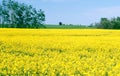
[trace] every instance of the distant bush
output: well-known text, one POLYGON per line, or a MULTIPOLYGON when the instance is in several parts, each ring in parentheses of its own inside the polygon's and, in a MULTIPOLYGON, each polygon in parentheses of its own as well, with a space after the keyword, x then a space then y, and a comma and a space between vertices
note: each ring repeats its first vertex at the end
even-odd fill
POLYGON ((62 24, 63 26, 62 22, 59 22, 60 27, 62 24))

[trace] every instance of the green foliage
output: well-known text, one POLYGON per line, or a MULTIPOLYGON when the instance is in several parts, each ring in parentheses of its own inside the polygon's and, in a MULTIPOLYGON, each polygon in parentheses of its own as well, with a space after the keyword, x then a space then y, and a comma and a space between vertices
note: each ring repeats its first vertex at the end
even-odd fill
POLYGON ((99 23, 95 23, 95 25, 97 28, 110 29, 120 29, 120 17, 115 17, 117 18, 106 19, 108 18, 101 18, 100 22, 99 23))
POLYGON ((3 0, 1 5, 0 6, 0 25, 1 23, 0 27, 9 27, 24 28, 35 28, 46 27, 43 25, 45 20, 45 16, 44 11, 41 10, 41 9, 37 11, 37 10, 30 5, 29 6, 23 3, 19 3, 13 0, 3 0))

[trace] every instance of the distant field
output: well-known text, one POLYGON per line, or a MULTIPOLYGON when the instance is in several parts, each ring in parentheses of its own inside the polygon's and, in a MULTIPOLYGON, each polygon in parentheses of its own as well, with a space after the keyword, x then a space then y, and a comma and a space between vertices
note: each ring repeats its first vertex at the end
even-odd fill
POLYGON ((89 29, 94 27, 81 26, 79 25, 60 25, 62 26, 58 25, 46 25, 45 24, 46 28, 51 29, 89 29))
POLYGON ((70 75, 77 76, 120 76, 120 31, 118 30, 113 30, 83 29, 0 29, 0 76, 5 76, 9 75, 14 76, 37 76, 35 75, 42 76, 72 76, 70 75))

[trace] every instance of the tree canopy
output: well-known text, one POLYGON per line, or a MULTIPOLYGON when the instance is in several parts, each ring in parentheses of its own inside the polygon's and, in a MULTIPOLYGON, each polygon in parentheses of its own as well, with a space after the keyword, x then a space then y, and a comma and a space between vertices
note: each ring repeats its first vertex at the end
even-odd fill
POLYGON ((110 29, 120 29, 120 17, 116 17, 109 19, 105 18, 101 18, 100 22, 99 23, 95 23, 95 25, 97 28, 110 29))
POLYGON ((19 3, 13 0, 3 0, 1 5, 0 6, 0 27, 8 27, 23 28, 37 28, 44 27, 44 25, 43 25, 45 20, 45 16, 44 11, 40 10, 42 9, 37 10, 30 5, 27 5, 23 3, 19 3))

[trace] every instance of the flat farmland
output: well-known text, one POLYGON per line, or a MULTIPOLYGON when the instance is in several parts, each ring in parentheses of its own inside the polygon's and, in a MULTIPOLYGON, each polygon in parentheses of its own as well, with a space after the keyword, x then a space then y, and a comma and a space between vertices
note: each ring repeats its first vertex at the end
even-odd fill
POLYGON ((37 76, 35 75, 42 76, 72 76, 70 75, 79 76, 120 76, 120 31, 118 30, 113 30, 93 29, 0 29, 0 76, 12 75, 13 76, 37 76))

